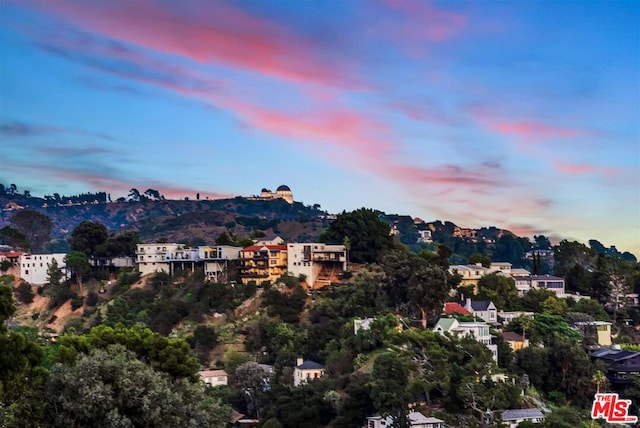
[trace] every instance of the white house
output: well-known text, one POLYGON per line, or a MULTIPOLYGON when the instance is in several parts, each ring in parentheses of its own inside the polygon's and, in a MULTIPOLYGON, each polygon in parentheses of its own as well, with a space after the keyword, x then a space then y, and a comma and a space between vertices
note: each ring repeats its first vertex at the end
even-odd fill
POLYGON ((488 323, 497 323, 497 309, 492 301, 488 301, 472 300, 467 297, 464 307, 467 310, 475 317, 478 317, 488 323))
POLYGON ((296 367, 294 369, 294 386, 298 386, 311 380, 318 379, 324 375, 324 366, 316 362, 309 360, 303 360, 302 358, 298 358, 296 367))
POLYGON ((428 229, 424 230, 418 230, 418 234, 417 243, 428 243, 432 242, 432 231, 428 229))
POLYGON ((556 276, 545 274, 547 275, 520 275, 514 276, 515 284, 518 291, 521 296, 532 289, 546 289, 555 293, 559 297, 565 296, 565 283, 564 279, 556 276))
MULTIPOLYGON (((409 426, 412 428, 445 428, 444 421, 434 417, 428 417, 419 412, 411 411, 408 415, 409 426)), ((385 417, 378 415, 367 417, 367 422, 365 428, 387 428, 392 427, 393 421, 390 415, 385 417)))
POLYGON ((461 322, 454 318, 440 318, 432 330, 435 332, 443 335, 446 333, 459 336, 471 336, 477 341, 485 345, 491 352, 494 360, 497 362, 498 354, 497 344, 494 344, 494 336, 490 334, 490 326, 485 322, 461 322))
POLYGON ((227 245, 218 245, 214 246, 198 246, 198 260, 204 262, 204 271, 206 279, 215 282, 225 278, 228 270, 228 260, 239 260, 239 254, 242 247, 231 246, 227 245))
POLYGON ((375 319, 376 318, 364 318, 362 319, 354 319, 354 334, 356 334, 361 330, 370 330, 372 324, 375 319))
POLYGON ((171 266, 169 261, 172 259, 172 256, 177 250, 185 248, 184 244, 170 243, 156 243, 152 244, 137 244, 136 255, 136 262, 138 269, 142 275, 159 272, 171 273, 171 266))
POLYGON ((70 277, 70 273, 66 272, 65 253, 57 253, 53 254, 22 254, 20 257, 20 277, 27 282, 33 285, 43 285, 48 283, 48 269, 54 259, 61 270, 67 279, 70 277))
POLYGON ((338 276, 347 269, 347 251, 345 245, 333 245, 321 243, 289 243, 287 247, 288 258, 287 263, 287 268, 289 273, 294 276, 304 275, 309 286, 313 288, 319 288, 329 284, 338 280, 338 276))
POLYGON ((529 408, 523 409, 506 410, 502 412, 502 421, 506 423, 509 428, 516 428, 521 422, 528 421, 534 423, 539 423, 544 421, 545 417, 541 410, 536 408, 529 408))
POLYGON ((226 386, 228 383, 228 376, 225 370, 205 370, 199 372, 199 374, 205 383, 213 387, 220 386, 226 386))

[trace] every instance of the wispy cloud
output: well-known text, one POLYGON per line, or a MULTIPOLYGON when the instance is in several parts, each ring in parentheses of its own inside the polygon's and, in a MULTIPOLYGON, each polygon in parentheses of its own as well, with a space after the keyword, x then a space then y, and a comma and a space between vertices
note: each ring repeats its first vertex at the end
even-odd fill
POLYGON ((115 138, 105 133, 95 132, 79 129, 61 127, 44 125, 22 122, 23 121, 5 121, 0 123, 0 138, 11 138, 32 137, 45 136, 43 135, 67 134, 83 136, 90 136, 105 140, 115 140, 115 138))
POLYGON ((274 23, 251 15, 231 4, 219 1, 197 10, 192 7, 195 3, 152 2, 148 0, 130 2, 117 0, 105 3, 93 3, 73 2, 60 0, 55 2, 38 2, 31 5, 65 19, 86 30, 102 34, 114 40, 124 40, 134 45, 166 54, 178 55, 200 63, 219 64, 293 81, 312 82, 330 86, 349 87, 362 86, 337 62, 332 60, 330 51, 319 57, 320 47, 311 40, 305 39, 274 23))

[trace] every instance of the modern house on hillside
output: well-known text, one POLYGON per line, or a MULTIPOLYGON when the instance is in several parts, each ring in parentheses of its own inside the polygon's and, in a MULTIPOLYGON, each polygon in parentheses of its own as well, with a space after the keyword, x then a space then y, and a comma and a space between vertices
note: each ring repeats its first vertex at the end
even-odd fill
POLYGON ((25 253, 21 254, 19 263, 20 267, 20 278, 32 285, 42 285, 48 283, 48 270, 54 259, 59 267, 67 279, 70 277, 70 272, 66 271, 65 263, 66 253, 46 254, 28 254, 25 253))
MULTIPOLYGON (((443 420, 433 417, 428 417, 418 412, 412 411, 407 415, 408 423, 409 428, 444 428, 445 425, 443 420)), ((393 420, 390 415, 385 417, 378 415, 377 415, 367 417, 367 421, 364 428, 388 428, 393 426, 393 420)))
POLYGON ((345 245, 332 245, 321 243, 291 243, 287 245, 288 272, 294 276, 305 275, 307 284, 312 288, 321 288, 334 282, 339 281, 339 275, 343 273, 347 267, 347 251, 345 245))
POLYGON ((208 246, 200 246, 192 249, 183 244, 171 243, 155 243, 153 244, 138 244, 136 252, 136 264, 140 273, 144 275, 156 272, 164 272, 172 275, 178 269, 187 270, 193 272, 196 268, 203 267, 207 279, 217 281, 223 279, 226 275, 228 261, 238 259, 240 247, 224 245, 208 246))
POLYGON ((590 353, 592 359, 601 361, 607 366, 606 371, 607 378, 612 385, 620 385, 632 383, 640 378, 640 352, 629 351, 613 348, 602 348, 590 353))
POLYGON ((239 275, 242 282, 246 284, 253 280, 257 285, 267 281, 273 283, 283 275, 287 273, 287 245, 254 245, 242 249, 240 252, 239 265, 239 275))

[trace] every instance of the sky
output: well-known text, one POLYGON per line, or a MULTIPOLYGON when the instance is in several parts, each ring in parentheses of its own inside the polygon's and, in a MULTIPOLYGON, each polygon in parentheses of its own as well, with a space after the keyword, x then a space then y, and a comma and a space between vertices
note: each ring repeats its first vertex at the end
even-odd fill
POLYGON ((156 189, 169 198, 246 196, 287 183, 297 200, 335 213, 365 207, 432 220, 449 220, 463 227, 497 226, 523 236, 543 235, 585 242, 592 238, 640 256, 640 1, 478 1, 360 0, 124 1, 0 0, 0 183, 14 183, 36 195, 108 191, 114 198, 127 195, 130 189, 156 189))

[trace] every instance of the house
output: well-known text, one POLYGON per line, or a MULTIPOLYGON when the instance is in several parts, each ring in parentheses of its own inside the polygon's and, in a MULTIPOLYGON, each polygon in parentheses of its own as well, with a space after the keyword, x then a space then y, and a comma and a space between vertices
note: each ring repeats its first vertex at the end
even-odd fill
POLYGON ((494 360, 497 362, 498 355, 497 344, 494 343, 494 336, 490 334, 489 325, 485 322, 461 322, 454 318, 440 318, 432 330, 435 332, 444 335, 447 333, 452 335, 463 336, 471 336, 477 341, 485 345, 491 352, 494 360))
POLYGON ((311 288, 320 288, 335 282, 339 281, 339 275, 343 273, 347 267, 347 251, 345 245, 333 245, 321 243, 291 243, 287 245, 287 268, 289 273, 294 276, 305 275, 307 284, 311 288))
POLYGON ((244 248, 240 251, 239 264, 239 275, 242 282, 246 284, 253 280, 257 285, 267 281, 273 283, 282 276, 286 274, 288 266, 287 259, 287 245, 253 245, 244 248))
POLYGON ((376 318, 366 318, 362 319, 354 319, 354 334, 358 335, 356 334, 361 330, 365 331, 370 330, 372 324, 375 319, 376 318))
POLYGON ((467 310, 475 317, 481 318, 483 320, 488 323, 497 323, 497 309, 493 302, 489 301, 482 301, 478 300, 474 301, 467 297, 464 307, 467 310))
MULTIPOLYGON (((445 428, 444 421, 434 417, 428 417, 419 412, 411 411, 407 416, 410 428, 445 428)), ((393 423, 393 420, 390 415, 385 417, 378 415, 367 417, 365 428, 385 428, 392 427, 393 423)))
POLYGON ((508 262, 492 262, 489 268, 491 272, 501 272, 508 275, 511 275, 512 268, 512 264, 508 262))
POLYGON ((51 264, 55 259, 57 265, 62 271, 66 279, 70 278, 70 272, 66 272, 66 265, 65 261, 66 255, 65 253, 46 254, 25 254, 20 255, 20 278, 33 285, 43 285, 49 283, 48 271, 51 264))
POLYGON ((595 336, 594 338, 597 344, 601 346, 612 346, 611 331, 612 323, 603 321, 585 321, 574 323, 574 327, 579 331, 582 332, 585 337, 589 335, 591 336, 595 336))
POLYGON ((529 340, 523 336, 517 333, 511 331, 507 331, 502 333, 503 338, 506 343, 508 343, 512 350, 517 351, 525 348, 529 346, 529 340))
POLYGON ((548 275, 526 275, 524 276, 520 275, 514 276, 515 284, 520 296, 525 294, 532 289, 546 289, 555 293, 559 297, 565 296, 565 280, 562 278, 546 274, 548 275))
POLYGON ((513 321, 515 319, 520 317, 524 317, 533 318, 535 312, 517 311, 512 311, 508 312, 502 311, 498 311, 497 315, 499 320, 501 319, 503 324, 506 325, 513 321))
POLYGON ((171 243, 155 243, 153 244, 137 244, 136 255, 136 262, 138 269, 142 275, 158 272, 172 273, 170 260, 175 258, 171 256, 177 251, 184 249, 185 245, 183 244, 171 243))
POLYGON ((301 358, 297 358, 297 364, 294 368, 294 386, 298 386, 311 380, 321 378, 324 374, 324 366, 316 362, 309 360, 304 360, 301 358))
POLYGON ((454 265, 450 266, 449 270, 451 274, 459 274, 461 278, 460 286, 474 286, 474 292, 477 293, 478 289, 478 283, 481 278, 487 274, 491 273, 491 269, 484 267, 481 263, 477 263, 474 265, 454 265))
POLYGON ((592 359, 601 361, 607 366, 606 371, 607 378, 612 385, 620 385, 632 383, 640 377, 640 352, 628 351, 616 348, 602 348, 590 353, 592 359))
POLYGON ((202 261, 206 280, 217 282, 227 280, 228 264, 230 260, 238 260, 241 247, 226 245, 216 245, 214 246, 198 246, 198 260, 202 261))
POLYGON ((446 315, 452 315, 456 314, 460 315, 471 316, 472 314, 469 310, 465 309, 462 305, 456 302, 446 302, 444 305, 443 314, 446 315))
POLYGON ((255 240, 254 245, 262 246, 265 245, 281 245, 285 244, 285 243, 284 239, 279 236, 275 236, 271 238, 264 238, 259 240, 255 240))
MULTIPOLYGON (((183 244, 171 243, 156 243, 154 244, 138 244, 136 252, 136 264, 140 273, 144 275, 156 272, 163 272, 171 274, 180 269, 193 272, 196 267, 204 269, 205 277, 209 280, 216 281, 226 278, 229 260, 238 260, 241 247, 225 245, 201 246, 190 248, 183 244)), ((113 259, 112 265, 116 266, 116 259, 113 259)))
POLYGON ((432 242, 432 231, 428 229, 424 230, 418 230, 418 234, 417 243, 428 243, 432 242))
POLYGON ((204 371, 200 371, 199 374, 205 383, 213 387, 220 386, 226 386, 228 383, 228 377, 227 373, 223 370, 206 370, 204 371))
POLYGON ((501 417, 503 422, 505 422, 509 428, 516 428, 521 422, 528 421, 532 423, 539 423, 544 421, 545 417, 544 413, 540 409, 534 408, 528 408, 526 409, 519 409, 507 410, 503 411, 501 417))

